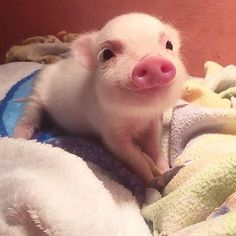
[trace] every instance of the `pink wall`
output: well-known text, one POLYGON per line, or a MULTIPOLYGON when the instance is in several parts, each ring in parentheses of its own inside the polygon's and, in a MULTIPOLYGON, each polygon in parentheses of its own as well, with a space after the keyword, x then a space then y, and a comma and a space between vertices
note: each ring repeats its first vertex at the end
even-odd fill
POLYGON ((236 64, 236 50, 235 46, 236 36, 236 0, 173 0, 126 0, 10 0, 10 1, 0 1, 0 60, 3 61, 3 56, 8 48, 12 45, 19 43, 21 39, 29 36, 55 33, 64 29, 71 32, 79 32, 100 27, 105 22, 113 16, 132 11, 140 11, 160 16, 164 19, 174 23, 181 30, 184 40, 184 44, 183 51, 187 66, 190 72, 195 75, 199 75, 203 74, 203 63, 207 60, 216 60, 224 65, 231 64, 236 64))

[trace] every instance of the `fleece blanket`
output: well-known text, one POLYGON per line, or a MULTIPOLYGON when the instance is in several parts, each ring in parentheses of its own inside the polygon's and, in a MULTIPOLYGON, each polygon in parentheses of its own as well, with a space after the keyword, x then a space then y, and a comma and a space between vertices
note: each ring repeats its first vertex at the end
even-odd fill
MULTIPOLYGON (((101 168, 97 165, 93 164, 88 160, 100 163, 111 168, 119 169, 124 180, 129 179, 130 186, 139 186, 127 168, 116 162, 111 163, 108 159, 114 159, 109 152, 103 149, 96 141, 92 141, 81 138, 76 139, 54 135, 46 129, 34 137, 39 141, 16 140, 6 137, 0 137, 0 235, 31 235, 41 236, 50 235, 121 235, 150 235, 150 231, 141 215, 138 203, 130 191, 118 183, 118 178, 105 168, 101 168), (61 148, 53 147, 49 141, 55 146, 61 145, 77 155, 68 153, 61 148), (79 151, 84 160, 78 156, 79 151)), ((22 95, 30 91, 30 85, 35 74, 30 74, 42 66, 36 63, 12 63, 0 66, 1 88, 0 92, 1 102, 1 136, 8 136, 12 132, 16 117, 24 104, 13 101, 16 95, 22 95), (24 78, 25 74, 31 75, 24 78), (9 113, 15 111, 13 115, 9 113)))
POLYGON ((129 192, 115 182, 103 175, 95 175, 90 167, 81 159, 58 148, 54 148, 47 144, 41 144, 35 141, 15 140, 8 138, 0 138, 0 172, 0 235, 19 236, 77 236, 118 235, 116 236, 127 235, 150 235, 148 228, 139 212, 139 208, 129 192))
POLYGON ((178 105, 170 112, 165 114, 165 126, 163 144, 172 164, 175 165, 183 164, 184 166, 165 188, 163 192, 163 198, 143 208, 142 213, 144 217, 149 224, 154 235, 171 235, 175 236, 188 235, 236 235, 236 213, 235 209, 236 175, 236 112, 234 102, 236 93, 236 67, 231 65, 224 68, 216 63, 212 62, 205 63, 206 71, 206 78, 203 80, 187 81, 185 92, 183 96, 184 101, 180 101, 178 105))

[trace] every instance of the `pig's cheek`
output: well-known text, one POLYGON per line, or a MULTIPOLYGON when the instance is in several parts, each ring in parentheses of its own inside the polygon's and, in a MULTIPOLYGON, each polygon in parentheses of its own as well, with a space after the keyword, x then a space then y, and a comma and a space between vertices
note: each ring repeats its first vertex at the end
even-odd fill
POLYGON ((176 55, 172 56, 172 55, 166 58, 169 58, 171 60, 174 65, 176 69, 176 74, 175 78, 179 80, 178 78, 181 78, 182 81, 182 78, 185 78, 187 73, 185 66, 180 56, 174 56, 176 55))
POLYGON ((188 73, 182 61, 178 61, 177 66, 176 64, 177 68, 177 76, 180 84, 181 83, 183 85, 185 80, 187 80, 188 74, 188 73))
POLYGON ((181 97, 182 94, 184 90, 184 81, 186 80, 187 76, 187 74, 185 68, 180 65, 178 65, 177 71, 175 79, 171 85, 166 93, 167 99, 173 100, 173 101, 181 97))
POLYGON ((116 97, 116 93, 113 87, 111 82, 104 78, 100 78, 96 83, 95 90, 96 88, 96 94, 99 100, 100 101, 104 103, 104 102, 108 103, 107 102, 115 101, 114 100, 116 97))

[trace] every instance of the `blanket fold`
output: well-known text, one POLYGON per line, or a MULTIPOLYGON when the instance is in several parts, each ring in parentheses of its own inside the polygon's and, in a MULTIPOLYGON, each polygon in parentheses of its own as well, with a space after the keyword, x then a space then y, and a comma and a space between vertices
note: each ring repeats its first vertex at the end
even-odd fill
POLYGON ((138 206, 131 193, 115 182, 103 175, 97 173, 97 177, 93 172, 96 168, 92 171, 82 159, 65 151, 60 148, 55 148, 48 144, 40 144, 39 142, 8 138, 0 138, 0 235, 5 236, 54 236, 83 236, 112 235, 116 236, 127 235, 140 235, 151 236, 148 228, 140 214, 138 206))

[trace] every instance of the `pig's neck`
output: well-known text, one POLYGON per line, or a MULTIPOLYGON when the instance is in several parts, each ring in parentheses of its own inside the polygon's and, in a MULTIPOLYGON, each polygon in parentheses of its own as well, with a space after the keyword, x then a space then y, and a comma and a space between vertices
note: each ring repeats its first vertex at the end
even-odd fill
POLYGON ((143 132, 149 127, 151 123, 157 119, 161 116, 155 111, 151 111, 151 112, 147 109, 142 110, 137 108, 133 109, 125 108, 121 106, 119 108, 118 106, 113 108, 109 107, 109 108, 103 106, 103 104, 100 104, 98 100, 94 98, 94 100, 90 102, 94 103, 88 107, 90 107, 90 113, 89 117, 92 117, 91 122, 93 127, 100 133, 107 129, 112 130, 111 132, 119 130, 125 130, 130 133, 138 134, 143 132))

